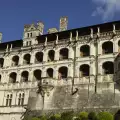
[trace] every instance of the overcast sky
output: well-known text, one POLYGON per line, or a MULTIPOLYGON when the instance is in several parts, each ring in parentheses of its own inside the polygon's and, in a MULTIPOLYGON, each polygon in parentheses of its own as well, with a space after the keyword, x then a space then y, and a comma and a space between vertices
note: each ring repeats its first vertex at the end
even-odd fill
POLYGON ((62 16, 68 16, 68 27, 69 29, 73 28, 77 28, 90 25, 97 24, 110 21, 119 20, 120 20, 120 0, 0 0, 0 30, 3 34, 3 42, 8 41, 20 39, 22 39, 23 31, 24 24, 29 24, 34 22, 41 21, 45 24, 45 28, 44 31, 46 32, 49 28, 54 27, 59 28, 59 18, 62 16))

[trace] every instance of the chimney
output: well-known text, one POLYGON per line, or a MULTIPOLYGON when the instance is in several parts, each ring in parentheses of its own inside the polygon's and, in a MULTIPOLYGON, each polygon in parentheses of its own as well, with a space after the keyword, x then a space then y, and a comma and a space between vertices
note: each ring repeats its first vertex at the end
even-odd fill
POLYGON ((60 26, 59 31, 63 31, 67 30, 68 21, 68 17, 61 17, 60 20, 60 26))
POLYGON ((2 41, 2 33, 0 33, 0 44, 2 41))
POLYGON ((59 31, 55 28, 51 28, 48 30, 48 34, 55 33, 59 31))
POLYGON ((37 25, 37 29, 39 29, 41 35, 43 35, 44 29, 44 24, 42 22, 38 22, 37 25))

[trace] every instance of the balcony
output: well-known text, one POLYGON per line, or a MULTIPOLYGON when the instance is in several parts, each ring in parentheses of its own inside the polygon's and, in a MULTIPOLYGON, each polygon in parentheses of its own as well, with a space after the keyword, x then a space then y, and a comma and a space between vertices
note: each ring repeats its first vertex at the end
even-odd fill
POLYGON ((101 82, 113 82, 113 78, 114 80, 113 76, 114 78, 113 74, 109 74, 105 75, 100 75, 98 76, 98 80, 99 84, 101 82))
POLYGON ((75 78, 74 80, 74 84, 77 84, 75 85, 80 84, 95 84, 95 76, 88 76, 86 77, 75 78))

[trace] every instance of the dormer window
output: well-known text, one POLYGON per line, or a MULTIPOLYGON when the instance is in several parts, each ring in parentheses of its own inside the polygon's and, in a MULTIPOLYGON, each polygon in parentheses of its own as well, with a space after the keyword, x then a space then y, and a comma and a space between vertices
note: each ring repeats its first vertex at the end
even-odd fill
POLYGON ((32 33, 30 33, 30 37, 32 37, 32 33))
POLYGON ((27 35, 28 39, 29 37, 29 32, 27 35))

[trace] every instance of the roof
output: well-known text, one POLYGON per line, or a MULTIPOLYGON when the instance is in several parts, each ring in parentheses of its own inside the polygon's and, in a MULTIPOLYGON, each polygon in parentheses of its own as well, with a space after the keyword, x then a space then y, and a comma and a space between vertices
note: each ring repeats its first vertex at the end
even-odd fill
MULTIPOLYGON (((101 24, 98 24, 90 26, 84 27, 73 29, 68 30, 54 33, 50 34, 46 34, 38 36, 37 37, 39 44, 42 43, 46 42, 45 41, 46 36, 48 38, 48 42, 55 41, 56 39, 56 35, 60 36, 59 37, 59 40, 65 39, 69 38, 70 34, 71 31, 74 38, 76 35, 76 31, 78 31, 79 35, 79 36, 88 35, 90 34, 90 29, 92 28, 95 34, 96 32, 97 34, 97 28, 100 27, 100 32, 105 32, 114 30, 113 29, 113 24, 117 25, 116 26, 116 30, 119 30, 120 28, 120 19, 119 21, 115 21, 101 24)), ((7 45, 8 43, 8 45, 12 44, 14 49, 14 47, 21 47, 23 44, 22 38, 21 40, 17 40, 3 43, 0 43, 0 50, 5 49, 6 49, 7 45)))
POLYGON ((68 38, 70 36, 70 32, 72 32, 72 36, 75 37, 76 35, 76 31, 78 31, 79 35, 79 36, 88 35, 89 35, 91 31, 89 30, 92 28, 94 33, 97 33, 97 28, 99 27, 100 28, 100 32, 105 32, 114 30, 113 29, 113 24, 117 25, 116 26, 116 30, 120 30, 120 19, 119 21, 107 22, 109 23, 98 24, 90 26, 84 27, 73 29, 68 30, 54 33, 50 34, 48 34, 42 35, 37 37, 39 42, 39 43, 43 43, 45 41, 45 37, 49 38, 48 39, 48 42, 56 40, 56 35, 60 36, 59 37, 59 40, 62 39, 68 38))
POLYGON ((14 40, 16 41, 12 41, 1 43, 0 44, 0 50, 3 50, 7 48, 7 44, 10 48, 11 43, 13 48, 20 47, 22 46, 23 42, 22 40, 14 40))

